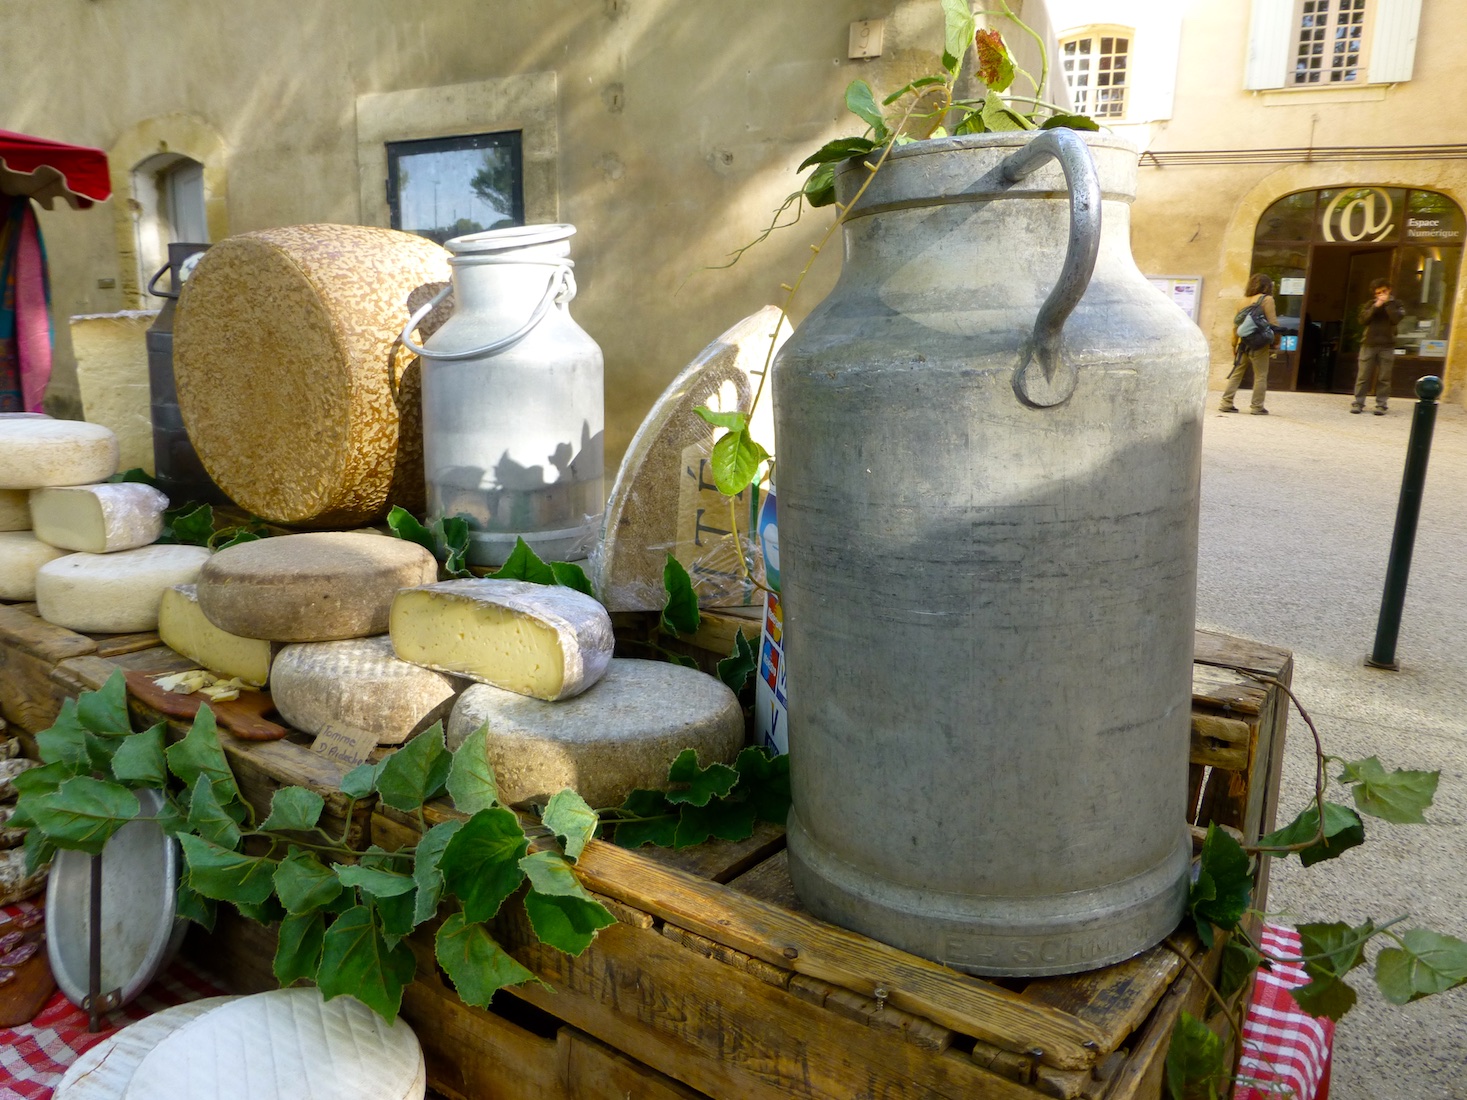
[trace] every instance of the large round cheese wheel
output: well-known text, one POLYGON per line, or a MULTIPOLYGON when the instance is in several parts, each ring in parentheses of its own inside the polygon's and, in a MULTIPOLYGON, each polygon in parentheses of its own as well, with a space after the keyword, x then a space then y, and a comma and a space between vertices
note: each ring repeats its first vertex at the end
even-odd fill
POLYGON ((163 1009, 118 1031, 81 1054, 65 1073, 53 1094, 53 1100, 115 1100, 123 1094, 137 1066, 161 1041, 186 1024, 237 997, 221 996, 201 999, 163 1009))
POLYGON ((37 572, 45 563, 67 555, 68 551, 56 548, 37 539, 31 531, 0 532, 0 600, 29 601, 35 598, 37 572))
POLYGON ((48 562, 37 571, 35 597, 39 616, 47 622, 79 632, 116 633, 151 631, 157 628, 163 591, 173 585, 193 583, 210 554, 204 547, 164 544, 104 554, 74 553, 48 562))
POLYGON ((28 489, 49 486, 78 485, 104 481, 118 471, 119 447, 115 434, 104 426, 81 421, 57 420, 46 417, 0 418, 0 489, 28 489))
POLYGON ((304 224, 229 237, 204 253, 181 294, 174 326, 174 368, 179 406, 188 435, 210 477, 240 506, 278 523, 322 527, 364 524, 384 514, 393 503, 418 512, 425 498, 416 361, 394 345, 409 315, 405 303, 415 288, 448 279, 447 251, 428 239, 378 227, 304 224))
POLYGON ((416 543, 367 532, 314 532, 249 541, 217 552, 201 570, 196 589, 199 606, 208 620, 221 630, 244 637, 283 642, 313 642, 365 637, 386 633, 393 599, 399 589, 434 582, 438 567, 434 555, 416 543))

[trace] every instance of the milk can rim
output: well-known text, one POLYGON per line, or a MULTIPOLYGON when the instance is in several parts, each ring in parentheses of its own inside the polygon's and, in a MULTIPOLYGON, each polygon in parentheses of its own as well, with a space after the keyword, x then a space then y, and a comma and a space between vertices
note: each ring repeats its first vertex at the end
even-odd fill
POLYGON ((544 245, 566 240, 576 232, 575 226, 563 223, 515 226, 485 231, 452 238, 445 243, 445 247, 456 255, 479 255, 544 245))

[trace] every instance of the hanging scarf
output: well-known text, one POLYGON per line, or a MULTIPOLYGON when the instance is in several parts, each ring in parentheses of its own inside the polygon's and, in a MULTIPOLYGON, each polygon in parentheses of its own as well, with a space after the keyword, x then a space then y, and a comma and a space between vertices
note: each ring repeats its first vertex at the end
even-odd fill
POLYGON ((12 200, 0 233, 0 412, 40 412, 52 365, 52 334, 49 310, 50 291, 43 240, 30 199, 18 196, 12 200))

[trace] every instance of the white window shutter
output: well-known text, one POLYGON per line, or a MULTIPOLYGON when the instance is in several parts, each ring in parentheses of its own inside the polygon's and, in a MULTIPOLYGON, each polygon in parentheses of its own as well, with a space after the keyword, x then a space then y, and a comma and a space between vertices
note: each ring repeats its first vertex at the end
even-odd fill
POLYGON ((1294 0, 1253 0, 1252 5, 1244 83, 1245 89, 1266 89, 1283 87, 1286 82, 1293 40, 1294 0))
POLYGON ((1378 0, 1374 28, 1370 44, 1370 59, 1367 76, 1368 83, 1393 83, 1409 80, 1412 75, 1422 0, 1378 0))

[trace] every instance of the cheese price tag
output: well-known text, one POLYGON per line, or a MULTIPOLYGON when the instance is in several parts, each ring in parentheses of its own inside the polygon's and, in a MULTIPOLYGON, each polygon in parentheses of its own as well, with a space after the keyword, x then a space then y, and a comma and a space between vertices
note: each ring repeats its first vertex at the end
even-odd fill
POLYGON ((378 741, 374 733, 335 723, 327 723, 317 735, 312 746, 312 751, 348 768, 353 768, 365 762, 378 741))

